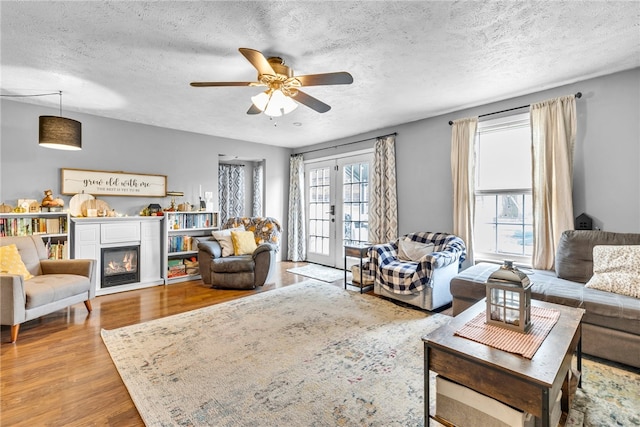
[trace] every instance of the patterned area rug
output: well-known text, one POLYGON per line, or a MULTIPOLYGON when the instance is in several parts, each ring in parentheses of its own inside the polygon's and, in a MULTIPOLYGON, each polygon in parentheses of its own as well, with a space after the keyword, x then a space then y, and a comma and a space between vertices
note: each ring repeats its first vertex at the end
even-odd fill
POLYGON ((583 364, 582 389, 577 390, 566 425, 571 427, 578 426, 592 427, 599 426, 640 426, 640 369, 608 362, 598 359, 592 359, 584 357, 583 364))
MULTIPOLYGON (((287 269, 288 272, 319 280, 330 283, 339 280, 344 279, 344 270, 338 269, 317 264, 309 264, 305 266, 287 269)), ((350 278, 351 273, 348 271, 348 278, 350 278)))
MULTIPOLYGON (((305 282, 193 311, 111 331, 102 330, 102 338, 140 414, 148 426, 190 425, 197 426, 257 426, 423 426, 423 346, 420 337, 447 322, 450 317, 402 307, 381 298, 346 291, 337 286, 315 281, 305 282)), ((600 420, 618 420, 623 425, 633 425, 633 409, 638 407, 638 376, 585 360, 586 377, 592 378, 601 365, 605 368, 597 383, 576 398, 580 411, 573 410, 569 426, 611 424, 600 420)))

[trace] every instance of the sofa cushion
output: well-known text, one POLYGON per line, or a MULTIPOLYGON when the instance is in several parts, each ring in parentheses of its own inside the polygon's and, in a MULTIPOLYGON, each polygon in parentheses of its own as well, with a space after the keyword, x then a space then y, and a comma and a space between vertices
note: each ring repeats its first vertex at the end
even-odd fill
POLYGON ((589 288, 640 298, 640 245, 606 245, 604 246, 595 246, 593 250, 594 266, 594 274, 585 286, 589 288))
POLYGON ((87 293, 87 300, 89 291, 91 284, 89 278, 84 276, 68 274, 51 274, 35 276, 33 279, 25 282, 26 308, 29 309, 41 306, 83 293, 87 293))
POLYGON ((582 283, 587 283, 593 274, 593 247, 597 245, 640 245, 640 234, 608 232, 595 230, 566 230, 561 236, 556 253, 555 264, 555 272, 559 278, 582 283))
POLYGON ((33 276, 27 269, 21 257, 15 244, 11 244, 6 246, 0 246, 0 272, 9 274, 22 275, 25 280, 31 279, 33 276))

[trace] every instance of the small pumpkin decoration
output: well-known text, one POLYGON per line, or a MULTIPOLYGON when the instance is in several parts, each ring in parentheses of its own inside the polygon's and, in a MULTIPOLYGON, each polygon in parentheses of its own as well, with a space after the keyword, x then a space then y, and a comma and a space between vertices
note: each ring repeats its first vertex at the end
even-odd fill
POLYGON ((0 205, 0 213, 10 213, 13 211, 13 207, 9 205, 3 203, 1 204, 0 205))

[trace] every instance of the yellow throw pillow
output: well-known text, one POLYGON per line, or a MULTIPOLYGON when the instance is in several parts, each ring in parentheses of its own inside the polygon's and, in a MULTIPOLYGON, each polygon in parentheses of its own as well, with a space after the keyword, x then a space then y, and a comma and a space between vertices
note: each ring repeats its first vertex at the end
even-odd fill
POLYGON ((216 230, 212 232, 212 236, 217 240, 221 247, 221 256, 225 257, 234 255, 234 246, 231 237, 231 231, 237 231, 244 230, 244 226, 239 226, 241 227, 221 230, 216 230))
POLYGON ((232 231, 231 236, 233 243, 234 251, 235 255, 252 254, 257 247, 255 240, 254 233, 250 231, 232 231))
POLYGON ((18 274, 23 276, 26 281, 34 276, 27 270, 27 269, 19 254, 17 247, 14 243, 10 245, 0 247, 0 270, 2 273, 13 274, 18 274))

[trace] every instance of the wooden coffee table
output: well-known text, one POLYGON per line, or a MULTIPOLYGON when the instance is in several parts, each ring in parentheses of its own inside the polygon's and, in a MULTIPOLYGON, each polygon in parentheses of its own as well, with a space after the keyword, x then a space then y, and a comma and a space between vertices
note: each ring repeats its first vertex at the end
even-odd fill
POLYGON ((532 358, 527 359, 519 355, 500 350, 453 334, 486 308, 486 302, 482 300, 458 315, 450 323, 423 337, 424 347, 425 426, 429 426, 429 420, 433 418, 447 425, 446 420, 439 420, 429 415, 429 371, 433 371, 441 376, 520 410, 525 411, 541 419, 543 427, 548 427, 555 398, 561 389, 563 393, 561 405, 563 414, 568 413, 576 384, 580 387, 581 355, 581 321, 585 310, 533 300, 532 305, 559 310, 560 317, 532 358), (571 372, 573 354, 577 352, 577 372, 571 372))

